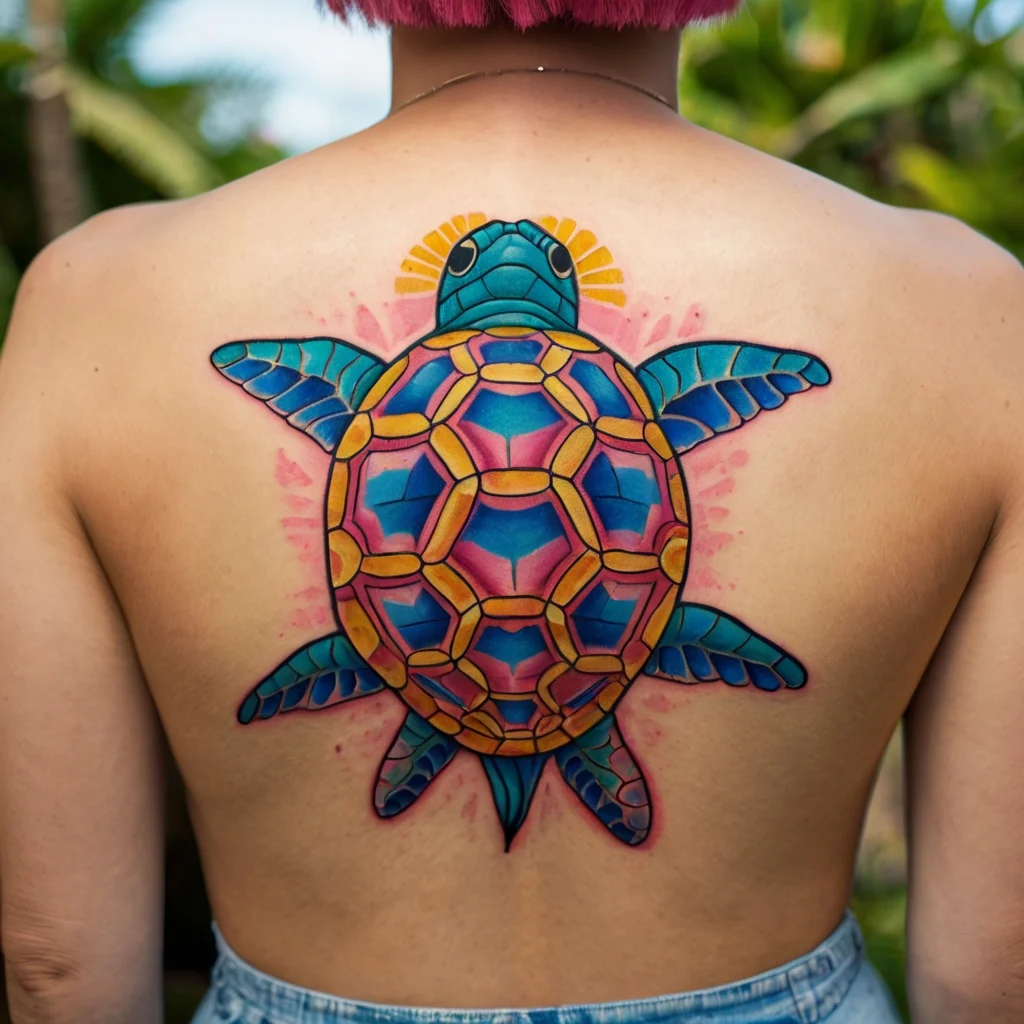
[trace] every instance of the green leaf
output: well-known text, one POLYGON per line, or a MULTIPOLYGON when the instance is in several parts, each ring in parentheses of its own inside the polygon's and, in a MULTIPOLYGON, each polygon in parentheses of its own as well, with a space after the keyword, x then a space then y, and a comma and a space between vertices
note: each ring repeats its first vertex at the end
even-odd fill
POLYGON ((869 66, 834 86, 806 109, 791 131, 790 137, 780 150, 781 155, 792 157, 798 154, 817 138, 855 119, 882 114, 911 105, 947 87, 958 78, 964 54, 961 46, 949 40, 938 40, 926 50, 901 51, 869 66))
POLYGON ((34 50, 19 39, 12 37, 0 37, 0 68, 4 68, 32 60, 35 55, 34 50))
POLYGON ((222 178, 215 166, 177 131, 151 111, 132 94, 113 89, 79 69, 69 68, 67 97, 76 130, 82 135, 91 139, 165 196, 176 198, 198 194, 221 183, 222 178))

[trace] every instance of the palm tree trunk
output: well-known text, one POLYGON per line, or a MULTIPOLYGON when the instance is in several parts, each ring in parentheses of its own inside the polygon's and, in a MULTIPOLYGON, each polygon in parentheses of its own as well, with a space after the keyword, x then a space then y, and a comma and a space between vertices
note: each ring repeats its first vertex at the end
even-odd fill
POLYGON ((29 150, 43 242, 49 241, 78 224, 85 217, 85 198, 76 144, 65 94, 66 78, 64 74, 63 0, 28 0, 28 14, 36 55, 28 84, 29 110, 29 150))

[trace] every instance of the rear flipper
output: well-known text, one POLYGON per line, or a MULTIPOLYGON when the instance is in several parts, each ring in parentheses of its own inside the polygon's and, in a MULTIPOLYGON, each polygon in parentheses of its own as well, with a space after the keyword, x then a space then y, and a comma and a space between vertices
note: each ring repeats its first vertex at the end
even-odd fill
POLYGON ((505 850, 508 851, 515 836, 526 818, 548 754, 511 757, 481 755, 505 838, 505 850))
POLYGON ((806 671, 798 661, 779 647, 754 632, 737 620, 716 609, 696 604, 682 603, 675 609, 657 647, 645 667, 646 674, 672 681, 691 684, 719 681, 735 686, 753 685, 763 691, 802 688, 807 680, 806 671))
POLYGON ((317 640, 296 651, 277 668, 246 697, 238 710, 238 721, 244 725, 256 719, 268 719, 279 713, 300 709, 314 711, 377 692, 385 686, 375 671, 369 668, 344 635, 338 633, 317 640))
POLYGON ((651 823, 651 806, 649 796, 641 770, 625 743, 612 714, 608 716, 572 743, 555 751, 555 758, 564 780, 577 794, 581 800, 615 837, 630 845, 639 845, 648 837, 651 823))
POLYGON ((420 716, 410 711, 384 759, 380 768, 374 794, 374 806, 378 815, 384 818, 394 817, 409 808, 457 753, 457 744, 448 736, 438 731, 420 716))

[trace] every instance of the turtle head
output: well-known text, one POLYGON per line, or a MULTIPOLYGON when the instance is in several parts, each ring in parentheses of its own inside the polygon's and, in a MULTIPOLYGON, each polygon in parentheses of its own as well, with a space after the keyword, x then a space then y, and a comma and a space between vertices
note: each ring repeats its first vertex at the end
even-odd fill
POLYGON ((578 322, 578 290, 573 259, 567 247, 530 220, 511 222, 493 220, 461 238, 450 251, 441 278, 437 295, 437 334, 460 329, 484 329, 499 326, 576 331, 578 322))

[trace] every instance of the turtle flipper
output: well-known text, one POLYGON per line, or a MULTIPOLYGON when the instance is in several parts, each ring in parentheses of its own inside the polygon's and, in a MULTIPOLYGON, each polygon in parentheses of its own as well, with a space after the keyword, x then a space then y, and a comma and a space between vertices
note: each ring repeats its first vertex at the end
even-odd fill
POLYGON ((301 648, 284 661, 245 698, 237 712, 240 724, 248 724, 256 719, 268 719, 281 712, 296 710, 318 710, 374 693, 382 689, 384 684, 373 670, 369 668, 344 635, 337 633, 317 640, 301 648))
POLYGON ((436 730, 420 716, 410 711, 384 759, 380 768, 374 794, 374 806, 379 817, 392 818, 405 810, 418 798, 455 755, 459 745, 448 736, 436 730))
POLYGON ((651 823, 651 802, 641 770, 625 743, 613 716, 609 715, 570 744, 555 751, 556 762, 566 783, 574 790, 585 805, 615 837, 631 846, 639 845, 648 837, 651 823))
POLYGON ((217 347, 210 357, 214 367, 223 375, 263 402, 292 426, 306 433, 328 451, 333 451, 360 404, 386 368, 382 361, 343 341, 327 338, 301 340, 240 341, 217 347))
POLYGON ((831 376, 827 366, 814 356, 797 351, 731 341, 684 344, 664 352, 638 366, 637 376, 652 403, 658 422, 675 451, 682 454, 715 436, 738 428, 762 411, 778 408, 791 395, 829 384, 831 376))
POLYGON ((646 674, 672 681, 692 684, 704 682, 723 681, 732 686, 745 686, 751 684, 764 691, 802 688, 807 680, 806 671, 798 661, 779 647, 754 632, 737 620, 720 611, 698 604, 682 603, 675 609, 658 644, 645 668, 646 674))
POLYGON ((525 821, 539 780, 548 755, 530 755, 513 757, 481 755, 505 838, 505 849, 507 853, 515 836, 525 821))

